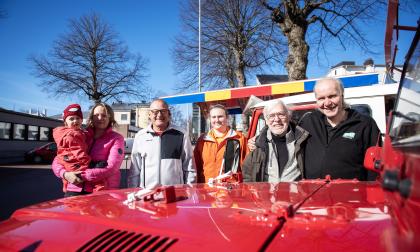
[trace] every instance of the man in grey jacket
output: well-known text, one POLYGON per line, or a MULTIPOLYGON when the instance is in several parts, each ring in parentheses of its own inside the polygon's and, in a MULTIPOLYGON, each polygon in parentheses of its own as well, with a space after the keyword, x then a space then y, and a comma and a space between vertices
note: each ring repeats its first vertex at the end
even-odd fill
POLYGON ((149 118, 151 122, 148 127, 141 130, 135 135, 131 157, 131 165, 128 174, 128 187, 139 187, 151 189, 163 185, 170 185, 192 183, 196 182, 196 171, 192 156, 192 147, 188 135, 182 130, 175 127, 170 124, 171 115, 167 103, 163 100, 157 99, 150 104, 149 118))
POLYGON ((289 111, 282 101, 278 100, 276 102, 268 105, 264 108, 263 112, 267 126, 263 128, 260 134, 256 139, 255 144, 256 149, 249 153, 245 159, 242 168, 245 182, 260 182, 265 181, 272 182, 295 181, 301 179, 303 174, 303 164, 304 158, 302 144, 308 137, 308 132, 290 121, 291 116, 289 111))

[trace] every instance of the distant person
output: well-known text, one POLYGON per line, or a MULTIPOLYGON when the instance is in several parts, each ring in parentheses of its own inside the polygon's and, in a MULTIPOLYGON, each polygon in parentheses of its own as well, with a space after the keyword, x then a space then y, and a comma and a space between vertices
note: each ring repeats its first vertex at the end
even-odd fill
MULTIPOLYGON (((79 104, 71 104, 65 108, 63 114, 64 126, 56 127, 53 131, 53 136, 57 146, 57 160, 64 167, 67 172, 72 171, 85 171, 89 166, 91 159, 88 154, 87 131, 81 128, 82 125, 83 115, 79 104)), ((96 191, 103 189, 105 181, 96 184, 93 190, 96 191)), ((68 182, 63 178, 63 191, 66 192, 68 182)))
POLYGON ((303 145, 309 135, 307 131, 291 122, 291 114, 288 109, 282 101, 278 100, 277 101, 264 107, 263 113, 267 126, 264 127, 252 146, 253 151, 248 154, 243 165, 243 174, 245 182, 289 182, 299 180, 303 177, 304 161, 304 154, 303 145))
POLYGON ((68 182, 65 192, 65 197, 75 196, 92 193, 98 186, 104 186, 103 189, 115 189, 119 188, 120 182, 120 167, 124 158, 124 137, 111 129, 117 125, 114 117, 114 113, 111 107, 104 103, 97 103, 91 108, 87 124, 88 138, 87 142, 91 143, 88 153, 91 159, 88 170, 80 171, 66 171, 66 168, 61 164, 58 157, 55 158, 52 165, 52 169, 57 177, 64 179, 68 182))
POLYGON ((240 168, 242 162, 245 158, 247 151, 246 139, 241 132, 231 129, 228 125, 228 113, 226 109, 223 105, 217 104, 210 107, 209 112, 211 130, 206 134, 204 134, 198 138, 194 151, 194 158, 197 169, 197 182, 200 183, 208 182, 210 178, 214 178, 226 172, 223 168, 227 161, 227 159, 234 160, 235 150, 226 150, 228 141, 235 140, 239 143, 239 150, 235 153, 239 154, 239 158, 237 166, 240 168))
POLYGON ((170 185, 192 183, 196 182, 196 171, 192 156, 192 146, 188 134, 171 124, 171 113, 167 103, 163 100, 159 99, 153 101, 150 106, 149 117, 151 123, 145 128, 141 130, 136 134, 133 145, 131 157, 131 165, 128 174, 128 187, 141 187, 151 189, 163 185, 170 185))
POLYGON ((376 175, 364 169, 363 164, 365 153, 368 147, 376 145, 379 139, 380 132, 375 122, 371 117, 363 115, 348 107, 344 101, 344 89, 340 80, 333 78, 325 78, 317 81, 314 90, 318 110, 306 115, 301 119, 300 126, 308 131, 310 136, 305 147, 305 177, 309 179, 323 178, 329 174, 334 179, 351 179, 356 178, 360 180, 374 180, 376 175))

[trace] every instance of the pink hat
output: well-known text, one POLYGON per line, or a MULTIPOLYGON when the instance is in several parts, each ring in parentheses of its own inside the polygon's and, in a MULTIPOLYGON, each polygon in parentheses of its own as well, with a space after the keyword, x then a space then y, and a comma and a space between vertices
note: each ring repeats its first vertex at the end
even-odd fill
POLYGON ((82 120, 83 118, 83 116, 80 105, 78 104, 70 104, 70 105, 66 107, 63 113, 63 120, 65 121, 68 116, 75 115, 79 116, 82 120))

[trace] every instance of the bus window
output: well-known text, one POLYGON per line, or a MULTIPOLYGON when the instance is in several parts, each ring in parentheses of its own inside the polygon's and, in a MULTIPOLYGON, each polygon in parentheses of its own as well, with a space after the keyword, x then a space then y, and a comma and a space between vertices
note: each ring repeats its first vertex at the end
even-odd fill
POLYGON ((16 140, 25 140, 25 125, 21 124, 14 124, 13 131, 13 139, 16 140))
POLYGON ((0 123, 0 139, 6 139, 6 140, 10 139, 10 135, 11 123, 1 122, 0 123))

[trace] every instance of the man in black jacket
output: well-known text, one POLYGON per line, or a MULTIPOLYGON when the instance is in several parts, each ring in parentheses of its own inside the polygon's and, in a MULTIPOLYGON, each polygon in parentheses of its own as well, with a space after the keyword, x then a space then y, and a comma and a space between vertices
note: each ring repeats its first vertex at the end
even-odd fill
POLYGON ((300 122, 300 126, 309 132, 310 136, 306 142, 305 149, 304 176, 309 179, 322 178, 329 174, 334 179, 340 178, 347 179, 356 178, 360 180, 371 180, 375 179, 375 174, 366 171, 363 166, 364 155, 368 147, 376 145, 379 138, 380 132, 374 120, 370 117, 362 115, 354 110, 349 108, 344 101, 344 89, 340 80, 333 78, 327 78, 317 81, 314 90, 316 101, 318 106, 318 110, 304 116, 300 122))

